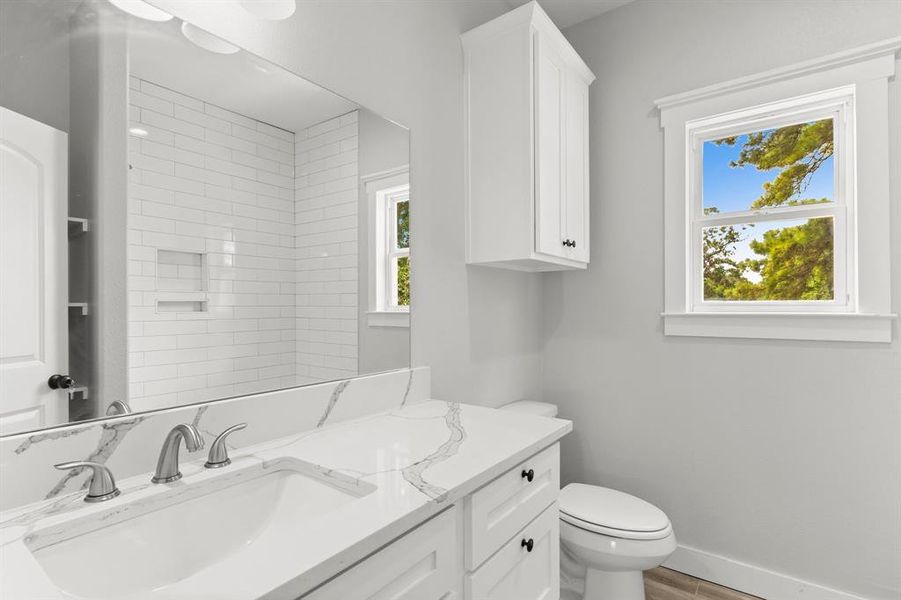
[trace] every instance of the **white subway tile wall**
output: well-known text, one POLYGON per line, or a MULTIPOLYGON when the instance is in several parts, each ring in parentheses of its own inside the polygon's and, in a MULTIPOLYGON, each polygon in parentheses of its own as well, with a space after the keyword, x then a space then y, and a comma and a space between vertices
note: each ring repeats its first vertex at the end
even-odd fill
POLYGON ((311 381, 344 378, 356 375, 358 368, 358 216, 358 113, 354 111, 313 126, 296 134, 295 167, 296 181, 295 214, 297 259, 296 330, 297 377, 311 381))
POLYGON ((130 79, 129 214, 129 402, 138 411, 357 375, 356 294, 356 113, 340 117, 295 134, 134 77, 130 79), (171 263, 189 261, 180 267, 171 263))

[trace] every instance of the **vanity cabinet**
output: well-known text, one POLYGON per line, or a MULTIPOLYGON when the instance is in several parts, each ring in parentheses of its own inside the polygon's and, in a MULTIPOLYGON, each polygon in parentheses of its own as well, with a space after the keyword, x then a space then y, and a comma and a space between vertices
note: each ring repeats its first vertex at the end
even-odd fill
POLYGON ((537 600, 559 600, 559 524, 557 502, 559 491, 559 445, 555 444, 531 457, 305 596, 303 600, 537 600))
POLYGON ((377 552, 306 596, 304 600, 425 600, 456 600, 460 598, 459 555, 459 510, 455 505, 377 552))
POLYGON ((555 600, 559 598, 560 555, 558 506, 555 502, 502 546, 500 550, 474 572, 466 575, 465 582, 465 598, 472 600, 555 600))
POLYGON ((534 1, 464 34, 465 189, 467 263, 529 271, 544 271, 586 268, 589 261, 589 149, 588 112, 589 86, 595 77, 554 24, 534 1))

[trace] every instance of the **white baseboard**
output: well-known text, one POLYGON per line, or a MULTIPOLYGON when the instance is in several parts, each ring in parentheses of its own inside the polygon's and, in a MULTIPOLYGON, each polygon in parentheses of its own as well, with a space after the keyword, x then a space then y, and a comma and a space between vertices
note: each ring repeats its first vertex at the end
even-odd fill
POLYGON ((680 545, 663 566, 705 580, 769 600, 869 600, 864 597, 822 586, 794 578, 790 576, 693 548, 680 545))

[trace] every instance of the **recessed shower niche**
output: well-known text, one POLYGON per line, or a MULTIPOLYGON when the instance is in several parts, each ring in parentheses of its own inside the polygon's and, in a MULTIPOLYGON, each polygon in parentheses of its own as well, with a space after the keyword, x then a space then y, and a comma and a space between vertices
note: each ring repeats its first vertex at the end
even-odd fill
POLYGON ((159 249, 157 253, 156 269, 157 289, 156 303, 158 312, 206 312, 208 303, 206 267, 206 259, 203 253, 159 249))

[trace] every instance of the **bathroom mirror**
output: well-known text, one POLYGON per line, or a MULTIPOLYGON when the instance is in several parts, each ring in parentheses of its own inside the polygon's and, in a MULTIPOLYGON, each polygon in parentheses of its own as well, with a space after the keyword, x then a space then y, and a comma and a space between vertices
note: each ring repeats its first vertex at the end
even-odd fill
POLYGON ((355 103, 182 20, 135 0, 25 0, 0 3, 0 396, 0 436, 130 412, 136 413, 310 384, 410 366, 410 188, 408 131, 355 103))

